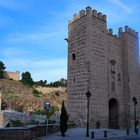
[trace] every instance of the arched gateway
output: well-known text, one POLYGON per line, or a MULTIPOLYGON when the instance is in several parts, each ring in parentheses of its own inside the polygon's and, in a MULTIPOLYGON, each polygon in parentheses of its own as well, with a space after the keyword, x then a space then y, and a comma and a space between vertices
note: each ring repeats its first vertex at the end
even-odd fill
POLYGON ((120 128, 119 127, 119 108, 118 101, 115 99, 113 98, 109 100, 109 128, 116 129, 120 128))

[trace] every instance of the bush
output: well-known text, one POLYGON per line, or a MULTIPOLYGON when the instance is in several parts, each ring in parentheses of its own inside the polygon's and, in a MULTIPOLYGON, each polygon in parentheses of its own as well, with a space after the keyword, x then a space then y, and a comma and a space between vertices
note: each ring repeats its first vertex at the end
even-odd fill
POLYGON ((19 112, 23 112, 23 106, 18 106, 14 109, 19 112))
POLYGON ((42 109, 34 111, 33 114, 42 115, 47 115, 47 118, 52 118, 50 117, 59 111, 59 108, 57 107, 50 107, 52 108, 45 110, 47 109, 42 109))
POLYGON ((43 93, 35 89, 33 89, 33 95, 36 97, 43 97, 45 95, 43 93))
POLYGON ((54 120, 48 120, 48 124, 55 124, 57 122, 54 120))
POLYGON ((58 81, 52 82, 49 84, 46 85, 49 87, 66 87, 67 85, 67 80, 63 78, 58 81))
POLYGON ((16 121, 12 120, 11 119, 12 126, 15 127, 22 127, 23 125, 23 123, 19 120, 14 120, 16 121))
POLYGON ((31 122, 32 125, 36 125, 39 124, 39 121, 33 120, 31 122))

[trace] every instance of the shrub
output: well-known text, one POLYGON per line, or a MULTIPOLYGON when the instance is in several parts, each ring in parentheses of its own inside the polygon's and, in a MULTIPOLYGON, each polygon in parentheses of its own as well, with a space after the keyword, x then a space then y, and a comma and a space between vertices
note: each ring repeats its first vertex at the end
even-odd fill
POLYGON ((22 127, 23 125, 23 123, 19 120, 11 120, 12 126, 15 127, 22 127))
POLYGON ((43 93, 35 89, 33 89, 33 95, 36 97, 43 97, 45 95, 43 93))

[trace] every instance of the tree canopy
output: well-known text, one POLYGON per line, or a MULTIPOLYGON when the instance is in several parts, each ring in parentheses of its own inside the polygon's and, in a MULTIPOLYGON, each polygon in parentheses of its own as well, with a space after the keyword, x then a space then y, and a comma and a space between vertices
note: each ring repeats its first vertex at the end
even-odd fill
POLYGON ((0 62, 0 77, 1 79, 4 78, 4 71, 6 68, 3 62, 1 60, 0 62))
POLYGON ((35 84, 33 85, 45 87, 47 86, 47 80, 43 80, 45 81, 41 80, 33 83, 35 84))
POLYGON ((62 78, 58 81, 52 82, 49 84, 46 85, 49 87, 60 87, 58 86, 62 87, 66 87, 67 85, 67 80, 63 78, 62 78))
POLYGON ((27 72, 22 73, 21 78, 22 76, 21 81, 22 83, 26 85, 32 86, 33 84, 33 80, 31 76, 30 72, 26 71, 27 72))

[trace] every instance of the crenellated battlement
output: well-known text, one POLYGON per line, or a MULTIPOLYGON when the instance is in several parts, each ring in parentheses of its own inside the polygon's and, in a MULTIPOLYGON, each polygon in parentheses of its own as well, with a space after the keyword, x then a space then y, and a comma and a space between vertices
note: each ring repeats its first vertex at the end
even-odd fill
MULTIPOLYGON (((87 9, 79 11, 79 14, 77 14, 77 13, 73 15, 73 19, 69 21, 69 25, 74 22, 82 18, 83 17, 87 16, 94 17, 95 17, 100 20, 106 23, 107 21, 106 15, 102 14, 101 12, 97 12, 97 10, 93 9, 89 6, 87 7, 85 8, 87 9)), ((113 35, 115 34, 113 34, 113 29, 109 28, 111 29, 108 29, 107 33, 110 35, 111 35, 115 37, 119 37, 121 34, 126 33, 130 34, 131 35, 136 38, 138 38, 138 32, 136 32, 136 31, 132 29, 127 26, 126 27, 125 25, 124 30, 121 26, 118 30, 118 34, 113 35)))
POLYGON ((111 28, 110 27, 107 31, 108 34, 114 36, 112 37, 116 37, 117 39, 118 35, 117 34, 113 34, 113 29, 111 28))
POLYGON ((122 27, 119 28, 118 33, 119 36, 124 33, 127 33, 137 38, 138 38, 138 32, 137 32, 131 28, 130 28, 127 26, 124 27, 124 32, 122 27))
POLYGON ((111 28, 109 28, 107 33, 115 37, 119 37, 121 34, 126 33, 127 33, 137 38, 138 38, 138 32, 136 32, 136 31, 132 29, 127 26, 125 26, 124 29, 121 27, 118 29, 118 35, 114 34, 116 35, 113 34, 113 29, 111 28))
POLYGON ((81 10, 78 15, 77 13, 73 15, 73 19, 69 21, 69 25, 70 24, 75 21, 83 17, 89 15, 87 16, 92 16, 98 18, 98 19, 103 21, 106 22, 106 15, 105 15, 100 12, 97 13, 97 11, 93 9, 92 11, 92 8, 88 6, 87 8, 86 6, 86 10, 81 10))

